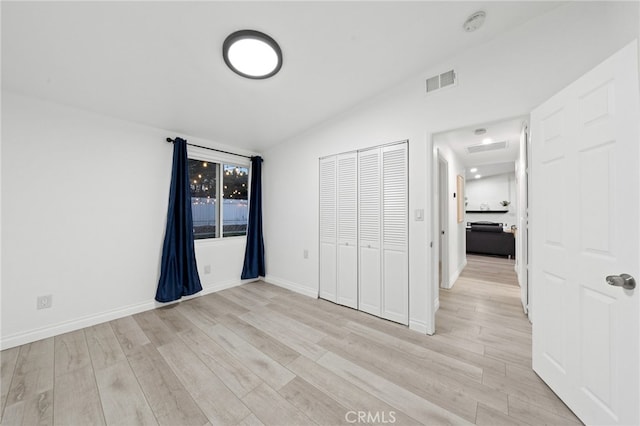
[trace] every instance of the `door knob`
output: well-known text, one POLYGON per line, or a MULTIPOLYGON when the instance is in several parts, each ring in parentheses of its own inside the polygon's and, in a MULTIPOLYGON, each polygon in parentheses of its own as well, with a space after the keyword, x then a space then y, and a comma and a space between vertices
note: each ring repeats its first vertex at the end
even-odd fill
POLYGON ((630 274, 621 274, 617 275, 606 276, 606 283, 612 286, 617 286, 622 287, 626 289, 633 289, 637 286, 635 280, 630 274))

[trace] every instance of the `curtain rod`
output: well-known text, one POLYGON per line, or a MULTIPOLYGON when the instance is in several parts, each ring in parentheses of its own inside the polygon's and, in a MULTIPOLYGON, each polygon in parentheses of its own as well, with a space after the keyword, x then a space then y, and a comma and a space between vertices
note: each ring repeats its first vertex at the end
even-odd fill
MULTIPOLYGON (((245 155, 217 149, 203 146, 189 143, 187 141, 187 145, 200 148, 219 152, 236 156, 238 156, 250 159, 253 157, 245 155)), ((175 142, 175 140, 168 137, 166 139, 167 142, 171 143, 175 142)))

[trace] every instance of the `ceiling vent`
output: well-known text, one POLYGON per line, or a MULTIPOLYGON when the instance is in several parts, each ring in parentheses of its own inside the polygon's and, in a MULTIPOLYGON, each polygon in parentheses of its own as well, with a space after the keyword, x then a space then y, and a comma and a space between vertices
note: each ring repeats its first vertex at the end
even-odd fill
POLYGON ((508 141, 501 141, 503 142, 498 142, 487 144, 482 144, 470 146, 466 147, 469 154, 473 154, 477 153, 497 150, 506 149, 508 146, 508 141))
POLYGON ((429 93, 446 87, 455 86, 457 81, 457 77, 454 70, 451 70, 444 73, 431 77, 426 80, 426 92, 429 93))

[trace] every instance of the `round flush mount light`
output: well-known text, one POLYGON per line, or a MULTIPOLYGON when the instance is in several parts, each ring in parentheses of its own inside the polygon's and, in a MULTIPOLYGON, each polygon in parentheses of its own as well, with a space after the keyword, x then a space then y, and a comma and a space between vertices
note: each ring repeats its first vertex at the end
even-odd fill
POLYGON ((281 69, 283 60, 282 52, 276 41, 268 35, 258 31, 250 30, 241 30, 230 34, 225 40, 223 44, 223 57, 225 62, 230 69, 241 76, 252 79, 265 79, 273 76, 281 69))
POLYGON ((481 27, 485 20, 487 14, 483 11, 477 11, 467 18, 463 25, 464 30, 467 32, 471 32, 475 31, 481 27))

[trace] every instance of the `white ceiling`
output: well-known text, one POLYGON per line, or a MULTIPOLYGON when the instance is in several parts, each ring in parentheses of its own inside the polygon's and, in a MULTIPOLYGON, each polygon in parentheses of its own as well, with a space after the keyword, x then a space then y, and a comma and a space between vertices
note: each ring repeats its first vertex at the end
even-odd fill
POLYGON ((446 58, 478 45, 559 5, 554 2, 179 2, 10 2, 2 1, 2 81, 3 89, 169 130, 179 135, 191 135, 260 152, 268 147, 309 129, 442 61, 446 58), (221 55, 221 45, 227 35, 238 29, 254 29, 266 32, 278 41, 284 53, 284 64, 280 73, 268 80, 245 80, 226 68, 221 55), (475 33, 464 33, 461 23, 477 9, 487 12, 485 26, 475 33))
POLYGON ((516 117, 497 122, 479 124, 434 135, 434 142, 438 145, 447 145, 452 149, 465 167, 466 171, 466 178, 469 179, 478 173, 484 177, 515 171, 515 161, 518 157, 519 151, 519 142, 523 124, 528 117, 516 117), (506 149, 495 150, 470 154, 466 148, 470 146, 481 145, 485 138, 490 138, 494 142, 508 142, 506 149), (474 131, 480 128, 486 129, 486 133, 482 135, 476 135, 474 131), (470 173, 469 168, 478 168, 477 172, 470 173))

